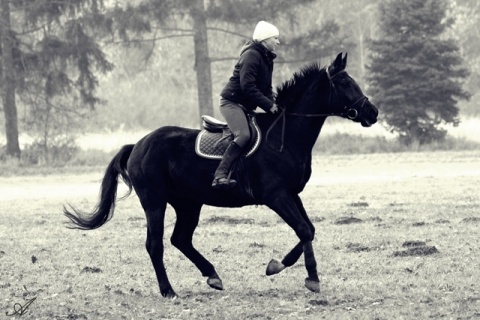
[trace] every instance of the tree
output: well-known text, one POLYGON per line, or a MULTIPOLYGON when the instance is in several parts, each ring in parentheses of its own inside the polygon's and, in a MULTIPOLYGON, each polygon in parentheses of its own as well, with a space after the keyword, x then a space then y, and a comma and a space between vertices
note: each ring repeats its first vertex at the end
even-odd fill
POLYGON ((480 52, 480 24, 477 22, 480 21, 480 3, 475 0, 454 0, 450 9, 450 13, 456 17, 455 23, 453 27, 450 31, 449 35, 457 40, 462 50, 463 55, 469 68, 470 74, 465 86, 472 95, 470 101, 466 103, 462 103, 462 114, 472 116, 480 116, 480 111, 478 107, 480 103, 480 57, 477 52, 480 52))
POLYGON ((109 23, 101 13, 102 0, 2 0, 2 50, 3 98, 7 136, 7 154, 18 157, 20 153, 18 146, 18 126, 16 101, 22 102, 26 110, 24 118, 26 131, 33 135, 46 153, 52 139, 64 138, 72 129, 72 123, 76 117, 81 116, 82 110, 94 107, 101 100, 94 94, 98 84, 96 72, 108 72, 113 66, 107 60, 93 35, 95 30, 97 37, 100 30, 108 31, 109 23), (14 24, 10 22, 9 16, 12 11, 15 15, 14 24))
POLYGON ((458 125, 458 109, 456 105, 459 99, 468 99, 468 93, 462 89, 462 82, 468 75, 467 70, 463 67, 459 49, 454 40, 445 38, 445 32, 454 21, 446 16, 448 2, 432 0, 388 0, 380 4, 379 21, 382 37, 372 42, 372 54, 370 67, 370 86, 369 93, 375 98, 386 125, 392 132, 398 133, 401 140, 407 144, 416 141, 422 144, 444 139, 447 132, 440 127, 445 124, 458 125))
MULTIPOLYGON (((169 0, 142 0, 133 4, 129 2, 125 4, 118 3, 112 11, 112 16, 116 22, 118 33, 124 42, 129 44, 141 42, 148 40, 155 42, 176 37, 192 37, 194 41, 194 66, 197 76, 198 100, 200 114, 213 114, 211 64, 216 61, 237 60, 238 56, 215 56, 211 54, 212 49, 225 47, 224 43, 217 42, 211 37, 212 33, 223 33, 228 35, 228 45, 235 45, 236 53, 240 47, 238 39, 244 42, 250 38, 256 22, 260 20, 274 21, 282 30, 291 30, 298 26, 296 15, 302 6, 316 2, 312 0, 293 1, 287 0, 268 0, 264 1, 250 0, 201 0, 193 2, 186 0, 177 1, 169 0), (284 29, 279 25, 284 23, 284 29)), ((339 29, 337 24, 330 20, 319 26, 312 28, 301 34, 282 39, 282 51, 289 52, 292 57, 302 50, 301 59, 294 58, 278 59, 278 63, 309 61, 331 54, 331 48, 338 47, 345 41, 338 37, 339 29)))
POLYGON ((3 102, 3 108, 5 115, 5 126, 7 142, 6 151, 8 155, 18 158, 20 157, 20 150, 18 138, 18 121, 15 97, 15 85, 13 52, 14 42, 14 38, 10 31, 10 14, 11 16, 9 0, 1 0, 0 26, 1 26, 0 42, 2 50, 1 54, 2 58, 1 63, 0 72, 2 76, 2 90, 1 94, 3 102))
MULTIPOLYGON (((377 15, 376 9, 380 0, 363 0, 349 1, 327 0, 316 1, 317 10, 310 10, 303 13, 302 17, 313 15, 317 17, 322 15, 331 19, 338 23, 338 28, 342 31, 341 35, 347 38, 343 48, 335 47, 333 52, 334 56, 329 59, 331 60, 340 51, 348 52, 349 60, 349 72, 355 75, 355 79, 362 87, 366 88, 365 81, 366 72, 365 67, 368 61, 368 45, 377 27, 376 25, 377 15), (321 6, 322 10, 317 9, 321 6)), ((309 20, 303 20, 302 23, 311 24, 309 20)))

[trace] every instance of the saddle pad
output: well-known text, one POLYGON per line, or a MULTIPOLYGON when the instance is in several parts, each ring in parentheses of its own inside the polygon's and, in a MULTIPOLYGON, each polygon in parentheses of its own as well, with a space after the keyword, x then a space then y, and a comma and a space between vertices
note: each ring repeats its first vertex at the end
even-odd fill
MULTIPOLYGON (((197 136, 195 146, 195 150, 198 155, 205 158, 212 159, 221 159, 226 149, 231 141, 233 136, 228 137, 224 138, 223 133, 219 132, 216 133, 207 131, 208 130, 202 130, 197 136)), ((258 126, 254 122, 254 126, 256 133, 254 134, 255 140, 250 145, 249 151, 247 152, 246 157, 252 155, 258 148, 260 144, 261 140, 261 134, 258 126)))

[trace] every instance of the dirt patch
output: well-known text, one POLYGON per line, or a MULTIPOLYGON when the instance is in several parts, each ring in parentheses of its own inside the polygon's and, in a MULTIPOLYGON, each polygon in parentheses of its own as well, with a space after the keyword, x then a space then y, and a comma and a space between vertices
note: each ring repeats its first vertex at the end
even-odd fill
POLYGON ((309 304, 315 306, 325 306, 329 305, 328 301, 326 300, 321 300, 313 299, 308 301, 309 304))
POLYGON ((463 219, 462 218, 462 222, 467 223, 476 223, 480 222, 480 217, 468 217, 463 219))
POLYGON ((126 220, 129 221, 144 221, 146 220, 145 217, 130 217, 126 220))
POLYGON ((410 241, 405 241, 402 245, 402 247, 408 247, 406 248, 413 247, 425 246, 426 242, 424 241, 412 240, 410 241))
POLYGON ((310 218, 311 222, 316 223, 322 222, 326 220, 326 218, 325 217, 321 217, 317 216, 319 217, 314 217, 310 218))
POLYGON ((360 243, 348 243, 346 246, 347 251, 350 252, 367 252, 372 250, 367 246, 364 245, 360 243))
POLYGON ((399 257, 418 256, 425 256, 434 254, 439 253, 439 252, 435 246, 415 246, 402 251, 395 251, 393 254, 394 257, 399 257))
POLYGON ((417 227, 425 226, 427 224, 423 221, 419 222, 412 223, 412 226, 417 227))
POLYGON ((103 271, 100 268, 96 267, 89 267, 87 266, 82 269, 82 273, 100 273, 103 271))
POLYGON ((336 220, 334 223, 340 225, 346 224, 361 223, 364 221, 358 218, 352 217, 354 216, 350 216, 348 217, 342 217, 336 220))
POLYGON ((11 284, 9 283, 0 283, 0 289, 3 289, 11 287, 11 284))
POLYGON ((349 205, 352 207, 369 207, 369 204, 367 202, 363 202, 359 201, 360 202, 354 202, 349 205))
POLYGON ((252 242, 254 243, 250 243, 249 246, 249 247, 254 248, 265 248, 266 246, 267 245, 256 242, 252 242))

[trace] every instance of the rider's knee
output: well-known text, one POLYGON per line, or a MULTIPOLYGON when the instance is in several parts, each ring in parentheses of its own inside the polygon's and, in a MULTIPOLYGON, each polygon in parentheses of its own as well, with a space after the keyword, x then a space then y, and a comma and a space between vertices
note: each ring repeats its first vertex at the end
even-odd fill
POLYGON ((244 147, 247 145, 250 139, 250 134, 249 132, 245 132, 243 133, 239 132, 235 134, 235 138, 234 140, 237 144, 238 145, 243 148, 244 147))

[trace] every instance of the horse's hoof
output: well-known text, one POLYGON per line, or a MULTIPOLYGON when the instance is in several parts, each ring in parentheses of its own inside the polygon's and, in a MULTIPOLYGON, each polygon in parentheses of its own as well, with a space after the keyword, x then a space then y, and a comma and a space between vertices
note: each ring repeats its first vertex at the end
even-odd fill
POLYGON ((209 277, 207 280, 207 284, 211 287, 217 290, 224 290, 222 282, 220 278, 214 277, 209 277))
POLYGON ((285 269, 285 265, 282 264, 282 263, 275 259, 272 259, 269 263, 266 270, 266 275, 268 276, 280 273, 281 271, 285 269))
POLYGON ((172 299, 170 300, 174 300, 179 297, 178 296, 173 290, 174 289, 169 289, 163 292, 161 292, 162 296, 165 298, 172 299))
POLYGON ((315 280, 308 278, 305 279, 305 284, 306 288, 313 292, 319 293, 320 291, 320 282, 317 280, 315 280))

